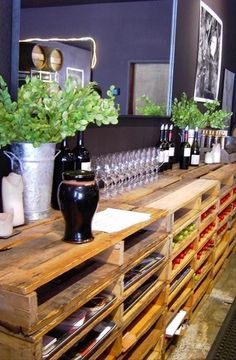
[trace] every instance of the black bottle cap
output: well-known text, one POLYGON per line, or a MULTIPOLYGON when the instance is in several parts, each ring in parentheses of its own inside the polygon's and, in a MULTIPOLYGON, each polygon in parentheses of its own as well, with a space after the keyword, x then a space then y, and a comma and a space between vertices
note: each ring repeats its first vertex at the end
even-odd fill
POLYGON ((85 181, 93 181, 95 177, 94 172, 85 170, 77 170, 73 171, 67 171, 62 173, 63 180, 68 180, 85 181))

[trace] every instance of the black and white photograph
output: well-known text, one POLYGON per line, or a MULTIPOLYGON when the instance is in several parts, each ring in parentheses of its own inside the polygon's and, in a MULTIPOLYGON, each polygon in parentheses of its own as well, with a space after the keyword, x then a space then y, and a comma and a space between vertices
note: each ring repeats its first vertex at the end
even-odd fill
POLYGON ((201 102, 217 100, 218 96, 220 77, 221 65, 222 49, 223 25, 222 21, 202 0, 200 3, 200 15, 199 38, 197 67, 194 96, 194 100, 201 102))
POLYGON ((84 87, 84 70, 70 67, 67 67, 66 70, 66 78, 72 78, 82 87, 84 87))

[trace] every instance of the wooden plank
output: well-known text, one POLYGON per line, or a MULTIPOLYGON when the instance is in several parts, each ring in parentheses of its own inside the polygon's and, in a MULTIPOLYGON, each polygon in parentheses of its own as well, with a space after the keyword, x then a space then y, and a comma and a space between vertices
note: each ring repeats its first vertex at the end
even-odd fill
POLYGON ((151 183, 137 188, 130 191, 126 193, 120 195, 115 198, 115 200, 119 202, 123 202, 131 204, 139 199, 148 196, 146 195, 151 195, 159 190, 167 187, 171 184, 178 182, 181 178, 177 176, 174 176, 171 178, 164 175, 159 175, 158 179, 151 183))
POLYGON ((158 319, 162 314, 164 307, 156 304, 148 306, 144 314, 140 314, 135 321, 135 324, 131 324, 130 326, 124 334, 123 336, 122 343, 122 351, 125 352, 147 332, 158 319))
POLYGON ((84 244, 71 244, 62 241, 64 229, 64 222, 60 219, 46 225, 48 234, 42 237, 40 236, 28 242, 6 251, 0 253, 0 287, 12 291, 25 294, 29 293, 63 273, 82 263, 92 257, 97 255, 137 231, 166 215, 166 211, 151 209, 134 207, 133 210, 149 213, 151 215, 149 220, 130 227, 122 231, 110 234, 102 233, 94 233, 95 237, 92 242, 84 244))
POLYGON ((148 332, 146 337, 140 342, 127 354, 124 355, 127 356, 128 356, 129 360, 140 360, 144 359, 150 350, 153 349, 161 336, 161 334, 160 330, 154 328, 148 332))
POLYGON ((0 319, 1 323, 6 324, 11 324, 15 328, 29 328, 38 320, 37 301, 37 297, 35 292, 28 295, 17 294, 0 288, 0 319))
MULTIPOLYGON (((136 304, 125 314, 124 313, 123 322, 123 329, 125 329, 142 311, 153 301, 157 302, 155 299, 162 295, 163 299, 162 303, 164 304, 164 289, 165 285, 162 281, 158 281, 136 304)), ((162 304, 158 304, 161 305, 163 305, 162 304)))
POLYGON ((160 199, 155 201, 148 204, 149 207, 166 210, 170 212, 176 212, 179 208, 184 207, 189 203, 209 190, 214 186, 218 185, 217 181, 213 180, 198 179, 186 185, 177 190, 173 193, 167 195, 160 199))
MULTIPOLYGON (((140 261, 145 257, 146 257, 157 249, 164 245, 169 238, 167 232, 161 231, 157 233, 152 231, 147 230, 136 234, 125 240, 126 246, 124 256, 124 268, 126 272, 133 267, 140 261)), ((164 254, 168 259, 169 255, 169 250, 164 254)))
POLYGON ((91 266, 91 270, 82 277, 78 273, 78 280, 75 282, 77 276, 75 274, 75 279, 70 279, 72 284, 63 290, 57 286, 57 294, 49 299, 39 306, 38 315, 38 322, 28 331, 31 333, 38 331, 37 337, 40 337, 66 318, 72 313, 77 310, 88 301, 105 289, 113 283, 119 280, 120 272, 119 268, 116 266, 107 264, 103 264, 98 268, 91 266))
POLYGON ((226 164, 228 165, 224 165, 220 168, 216 170, 211 172, 208 174, 203 176, 204 179, 213 179, 218 180, 223 184, 228 186, 232 186, 234 182, 234 175, 236 172, 236 164, 226 164))
POLYGON ((0 251, 4 251, 12 248, 22 243, 24 243, 30 241, 36 237, 37 236, 42 236, 48 233, 47 232, 46 228, 47 229, 44 225, 52 222, 62 217, 61 213, 60 211, 52 210, 50 213, 48 218, 32 222, 15 228, 16 232, 20 232, 20 234, 15 235, 7 239, 4 239, 0 238, 0 251), (28 236, 25 236, 25 231, 27 230, 31 230, 27 232, 28 236))
POLYGON ((0 356, 1 360, 41 360, 42 358, 42 353, 41 344, 40 342, 36 343, 31 343, 10 335, 3 332, 0 332, 0 356))
POLYGON ((124 261, 124 243, 125 242, 121 241, 110 248, 102 252, 95 257, 95 259, 108 264, 118 265, 119 266, 123 265, 124 261))

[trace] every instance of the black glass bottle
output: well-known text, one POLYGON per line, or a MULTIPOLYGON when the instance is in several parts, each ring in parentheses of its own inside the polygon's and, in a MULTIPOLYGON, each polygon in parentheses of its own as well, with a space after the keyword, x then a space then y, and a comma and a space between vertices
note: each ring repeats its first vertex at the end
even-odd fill
POLYGON ((200 153, 198 141, 198 128, 196 128, 194 134, 194 138, 193 143, 191 149, 191 163, 190 161, 191 166, 199 166, 200 162, 200 153))
POLYGON ((84 143, 84 137, 83 132, 79 131, 77 135, 77 144, 73 151, 74 152, 75 160, 75 166, 76 170, 85 170, 90 171, 91 169, 90 155, 88 150, 85 148, 84 143))
POLYGON ((159 172, 163 172, 164 155, 164 146, 163 148, 164 142, 163 144, 164 138, 164 130, 165 126, 166 125, 162 124, 160 130, 160 136, 159 141, 156 146, 159 150, 159 162, 160 166, 158 170, 159 172))
POLYGON ((172 169, 173 163, 174 163, 175 151, 175 144, 173 140, 173 125, 170 125, 168 137, 169 147, 169 159, 168 168, 171 169, 172 169))
POLYGON ((164 154, 164 158, 163 171, 168 170, 169 164, 169 150, 168 133, 168 124, 166 124, 164 130, 164 138, 163 142, 164 154))
POLYGON ((64 139, 61 143, 60 151, 58 155, 56 157, 54 163, 54 169, 53 180, 52 191, 51 204, 53 208, 58 210, 59 206, 57 197, 57 193, 58 187, 62 180, 62 173, 66 171, 69 171, 74 170, 74 165, 75 161, 73 153, 70 150, 67 143, 67 139, 64 139))
POLYGON ((188 127, 186 127, 184 131, 184 137, 183 141, 180 146, 180 152, 179 165, 180 169, 187 169, 189 168, 191 152, 191 147, 188 141, 188 127))

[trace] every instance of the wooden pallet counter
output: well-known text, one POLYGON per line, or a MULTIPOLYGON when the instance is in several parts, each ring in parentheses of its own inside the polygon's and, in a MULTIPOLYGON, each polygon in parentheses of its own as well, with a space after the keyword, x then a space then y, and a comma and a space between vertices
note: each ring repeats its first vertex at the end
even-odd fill
POLYGON ((0 240, 0 358, 12 360, 55 360, 60 358, 96 326, 107 319, 115 323, 115 328, 90 356, 89 360, 149 359, 162 359, 168 342, 165 337, 165 329, 181 309, 187 312, 184 320, 190 321, 206 297, 229 255, 235 246, 236 222, 236 186, 234 181, 235 167, 226 165, 227 177, 224 165, 217 169, 205 165, 177 175, 179 169, 174 169, 172 176, 161 175, 157 181, 108 201, 100 201, 99 210, 110 207, 133 211, 148 212, 151 216, 148 221, 130 227, 123 231, 110 234, 96 232, 94 241, 81 245, 73 245, 62 241, 64 222, 59 212, 53 212, 50 219, 21 227, 19 234, 8 240, 0 240), (82 308, 90 300, 104 291, 113 297, 111 304, 89 322, 62 346, 57 348, 50 356, 43 357, 43 337, 76 311, 82 308), (140 275, 137 270, 149 257, 161 255, 160 259, 140 275), (211 178, 194 179, 200 176, 206 171, 210 171, 211 178), (131 282, 129 282, 131 272, 137 273, 131 282), (230 193, 224 204, 220 200, 230 193))
MULTIPOLYGON (((142 241, 139 237, 140 230, 167 215, 166 211, 153 209, 140 208, 124 204, 118 206, 121 208, 149 213, 150 219, 122 231, 110 234, 99 232, 94 233, 95 239, 89 243, 76 245, 63 242, 64 222, 60 216, 44 222, 23 227, 21 234, 16 235, 5 247, 3 239, 0 255, 1 264, 0 269, 0 320, 1 324, 0 341, 0 355, 10 359, 42 359, 42 337, 80 307, 102 291, 111 291, 117 298, 108 309, 77 336, 50 358, 55 359, 59 358, 69 347, 74 345, 78 340, 108 315, 117 319, 117 331, 122 336, 121 330, 122 316, 117 316, 121 311, 120 305, 124 300, 123 294, 124 290, 122 281, 125 271, 156 250, 162 251, 166 262, 169 257, 170 241, 167 233, 156 234, 152 236, 143 229, 142 241), (24 349, 21 355, 11 355, 10 345, 15 337, 24 349), (129 244, 130 235, 137 233, 138 240, 134 238, 129 244), (132 255, 128 256, 130 247, 133 248, 132 255), (126 246, 123 242, 126 238, 126 246)), ((146 299, 153 300, 165 285, 161 281, 162 285, 152 289, 153 295, 148 294, 146 299)), ((136 312, 134 319, 148 303, 143 308, 136 312)), ((153 273, 159 271, 156 266, 153 273)), ((150 271, 146 278, 150 277, 152 273, 150 271)), ((106 344, 110 345, 109 338, 106 344)), ((147 280, 143 277, 142 281, 147 280)))

